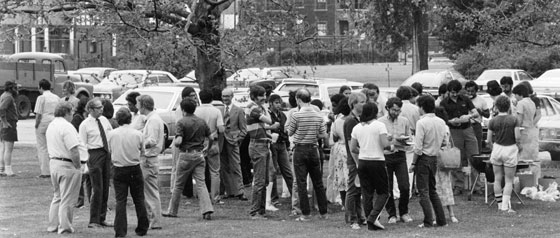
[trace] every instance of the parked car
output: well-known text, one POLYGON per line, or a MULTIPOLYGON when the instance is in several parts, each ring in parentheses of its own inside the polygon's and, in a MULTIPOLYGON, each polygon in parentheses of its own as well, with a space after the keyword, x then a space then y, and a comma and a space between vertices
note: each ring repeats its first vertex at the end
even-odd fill
POLYGON ((411 86, 413 83, 418 82, 422 84, 424 92, 429 93, 432 95, 438 95, 438 90, 440 85, 445 84, 452 80, 458 80, 464 85, 467 81, 463 75, 453 69, 430 69, 428 70, 423 70, 416 73, 411 76, 404 81, 400 86, 411 86))
POLYGON ((179 80, 169 72, 156 70, 118 70, 110 73, 108 77, 102 80, 102 82, 94 86, 93 92, 96 97, 107 98, 113 100, 129 89, 153 85, 169 86, 173 84, 178 84, 179 80))
POLYGON ((274 80, 278 85, 281 81, 286 78, 290 78, 290 75, 285 72, 285 71, 281 69, 265 68, 248 68, 244 69, 241 69, 231 74, 231 76, 227 77, 226 82, 229 86, 240 87, 244 87, 248 86, 251 82, 261 80, 274 80))
POLYGON ((540 77, 530 82, 533 88, 533 91, 540 95, 544 95, 549 96, 556 99, 560 99, 560 69, 552 69, 543 73, 540 77))
POLYGON ((499 83, 502 77, 507 76, 511 77, 514 83, 514 87, 518 83, 525 80, 533 80, 534 78, 529 74, 523 70, 519 69, 488 69, 483 72, 475 81, 479 87, 479 91, 486 91, 487 87, 487 81, 495 80, 499 83))
POLYGON ((189 73, 182 78, 179 79, 180 82, 185 83, 191 83, 196 82, 196 80, 195 71, 193 70, 192 69, 189 73))
MULTIPOLYGON (((154 100, 154 107, 155 111, 162 119, 165 123, 164 127, 165 141, 165 148, 168 148, 175 136, 176 130, 176 123, 179 118, 176 118, 176 111, 180 109, 181 93, 184 87, 170 86, 148 86, 150 87, 137 88, 128 90, 118 97, 113 103, 115 111, 116 113, 120 107, 126 107, 127 105, 126 96, 131 92, 135 91, 143 95, 150 95, 154 100)), ((195 90, 198 95, 199 89, 195 87, 195 90)))
POLYGON ((104 78, 108 77, 110 73, 117 70, 118 69, 106 67, 88 67, 86 68, 81 68, 77 70, 73 71, 69 71, 69 74, 82 76, 85 81, 94 85, 100 83, 104 78))
MULTIPOLYGON (((541 105, 541 114, 542 116, 537 125, 539 129, 539 151, 546 151, 550 153, 552 160, 560 161, 560 102, 551 97, 547 96, 538 95, 541 105)), ((483 138, 486 139, 486 135, 489 119, 484 118, 482 125, 483 125, 483 138)), ((492 100, 488 94, 483 95, 478 95, 485 100, 489 106, 493 105, 492 100)))
POLYGON ((313 80, 307 79, 289 79, 285 80, 280 84, 276 88, 273 92, 277 94, 282 97, 285 103, 288 103, 289 93, 291 91, 295 91, 301 88, 306 88, 310 91, 312 99, 320 99, 323 103, 325 109, 331 109, 332 105, 330 101, 330 97, 335 94, 339 94, 340 87, 345 85, 350 87, 353 90, 358 90, 363 88, 363 83, 351 81, 347 81, 346 79, 335 79, 321 78, 317 78, 313 80))

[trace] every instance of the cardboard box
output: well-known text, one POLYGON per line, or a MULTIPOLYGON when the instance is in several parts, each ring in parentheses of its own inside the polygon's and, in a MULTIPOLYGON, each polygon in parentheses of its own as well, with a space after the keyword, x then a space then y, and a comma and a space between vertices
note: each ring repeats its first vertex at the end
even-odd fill
POLYGON ((537 183, 535 182, 537 181, 536 176, 535 174, 517 174, 517 176, 519 179, 519 186, 521 190, 526 187, 532 187, 536 186, 537 183))

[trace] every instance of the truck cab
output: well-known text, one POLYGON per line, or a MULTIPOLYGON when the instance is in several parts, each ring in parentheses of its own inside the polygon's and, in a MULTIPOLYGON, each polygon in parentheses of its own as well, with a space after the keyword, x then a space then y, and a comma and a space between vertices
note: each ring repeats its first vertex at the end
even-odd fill
POLYGON ((62 56, 57 54, 41 52, 26 52, 14 54, 8 57, 8 62, 4 62, 0 63, 0 77, 4 80, 13 80, 18 84, 19 90, 19 94, 16 100, 17 107, 20 114, 20 118, 24 119, 28 117, 32 110, 34 109, 37 98, 40 94, 38 86, 40 80, 45 79, 51 82, 52 87, 51 91, 58 96, 62 96, 62 86, 65 81, 70 80, 74 82, 76 86, 76 95, 78 98, 86 96, 90 98, 93 94, 93 85, 83 81, 80 75, 68 75, 67 69, 67 65, 62 56))

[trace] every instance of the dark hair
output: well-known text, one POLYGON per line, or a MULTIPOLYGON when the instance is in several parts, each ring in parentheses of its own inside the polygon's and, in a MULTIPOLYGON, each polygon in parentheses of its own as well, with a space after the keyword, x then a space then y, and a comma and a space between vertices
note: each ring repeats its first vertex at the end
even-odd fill
POLYGON ((139 92, 134 91, 132 92, 131 92, 127 95, 125 99, 127 100, 125 101, 132 103, 134 105, 136 105, 137 101, 136 98, 141 95, 140 94, 139 92))
POLYGON ((251 100, 256 100, 257 97, 261 96, 265 96, 266 92, 266 91, 262 86, 256 85, 254 85, 250 87, 250 96, 251 100))
POLYGON ((78 102, 75 112, 75 113, 79 113, 81 116, 85 111, 86 113, 86 106, 89 99, 88 97, 82 97, 78 102))
POLYGON ((211 103, 213 98, 212 93, 208 90, 201 90, 199 93, 199 98, 201 102, 202 103, 204 104, 211 103))
POLYGON ((188 113, 188 114, 192 114, 195 112, 197 105, 191 100, 187 98, 186 98, 182 100, 180 104, 182 111, 188 113))
POLYGON ((338 105, 343 98, 347 98, 342 94, 334 94, 334 95, 330 97, 331 104, 334 105, 338 105))
POLYGON ((390 97, 386 103, 386 109, 388 110, 394 106, 392 105, 397 105, 399 108, 402 107, 403 104, 401 99, 397 97, 391 97, 391 99, 390 97))
POLYGON ((307 89, 303 88, 300 88, 296 93, 296 99, 300 99, 303 103, 310 103, 311 99, 311 97, 310 93, 307 89))
POLYGON ((72 111, 72 107, 73 107, 71 103, 66 101, 61 101, 63 102, 58 103, 56 107, 55 106, 54 116, 57 117, 65 117, 65 116, 70 114, 71 116, 72 111))
POLYGON ((110 100, 105 98, 101 100, 103 107, 103 111, 102 115, 108 119, 109 119, 113 118, 114 110, 114 108, 110 100))
POLYGON ((457 80, 451 80, 447 85, 448 92, 454 91, 459 93, 462 88, 462 84, 457 80))
POLYGON ((528 88, 524 85, 522 84, 518 84, 512 89, 512 93, 515 94, 519 95, 523 97, 527 97, 529 96, 529 92, 528 88))
POLYGON ((15 82, 11 81, 6 81, 5 83, 4 90, 7 91, 17 91, 17 84, 15 82))
POLYGON ((360 122, 367 122, 371 120, 376 119, 378 111, 378 107, 377 106, 375 103, 366 103, 363 107, 362 113, 360 117, 360 122))
POLYGON ((296 92, 297 91, 290 91, 289 93, 289 97, 288 101, 291 107, 293 108, 297 107, 296 92))
POLYGON ((349 86, 345 85, 341 86, 339 90, 339 94, 343 94, 344 92, 344 91, 348 90, 352 90, 351 89, 349 86))
POLYGON ((440 118, 447 122, 448 120, 448 116, 446 111, 444 107, 439 106, 435 108, 435 115, 440 118))
POLYGON ((447 84, 443 83, 445 84, 441 84, 438 89, 438 95, 440 96, 445 94, 446 92, 447 94, 447 84))
POLYGON ((433 113, 435 109, 435 101, 433 97, 429 95, 422 95, 424 96, 420 96, 416 101, 417 105, 424 110, 425 113, 433 113))
POLYGON ((415 88, 408 86, 409 89, 411 93, 411 94, 412 97, 416 97, 421 94, 415 89, 415 88))
POLYGON ((39 87, 44 90, 50 90, 51 88, 51 84, 48 80, 44 79, 41 79, 39 83, 39 87))
POLYGON ((487 82, 487 93, 492 96, 497 96, 501 94, 502 93, 502 89, 499 84, 496 80, 492 80, 487 82))
POLYGON ((335 114, 339 114, 340 113, 344 115, 345 116, 349 115, 351 111, 351 109, 348 103, 348 99, 347 97, 343 97, 339 102, 337 105, 337 107, 333 110, 335 114))
POLYGON ((467 81, 465 85, 465 89, 468 88, 473 87, 475 88, 475 92, 479 91, 478 90, 478 86, 474 81, 468 80, 470 81, 467 81))
POLYGON ((378 93, 376 94, 379 94, 379 88, 376 84, 372 83, 365 83, 363 86, 364 89, 374 90, 378 93))
POLYGON ((505 76, 500 79, 500 84, 502 85, 506 84, 511 85, 513 85, 513 79, 509 76, 505 76))
POLYGON ((498 110, 500 112, 508 112, 510 108, 511 104, 511 103, 508 97, 503 95, 497 97, 494 103, 494 105, 498 110))
POLYGON ((211 90, 212 95, 212 99, 218 101, 222 101, 222 90, 218 87, 213 87, 211 90))
POLYGON ((192 92, 196 92, 194 88, 189 86, 186 87, 182 90, 181 95, 182 99, 187 98, 185 97, 189 97, 192 92))
POLYGON ((399 98, 404 101, 405 100, 410 100, 412 98, 412 94, 410 88, 406 86, 401 86, 397 89, 396 96, 399 98))
POLYGON ((421 83, 417 82, 414 83, 410 86, 415 89, 418 93, 420 95, 422 95, 423 91, 423 85, 421 83))
POLYGON ((540 99, 534 93, 533 89, 531 85, 528 81, 523 81, 518 84, 523 85, 527 87, 529 96, 530 98, 534 103, 537 108, 540 108, 540 99))
POLYGON ((126 107, 122 107, 116 112, 115 119, 120 126, 131 123, 131 120, 132 116, 130 110, 126 107))
POLYGON ((271 105, 274 101, 279 100, 281 104, 283 102, 282 98, 280 98, 282 97, 276 94, 271 94, 273 95, 270 95, 269 99, 269 103, 271 103, 271 105))
MULTIPOLYGON (((322 100, 317 99, 315 99, 311 101, 310 104, 313 105, 317 106, 320 110, 323 110, 323 106, 324 106, 322 102, 320 101, 322 100)), ((303 99, 302 100, 303 102, 303 99)))

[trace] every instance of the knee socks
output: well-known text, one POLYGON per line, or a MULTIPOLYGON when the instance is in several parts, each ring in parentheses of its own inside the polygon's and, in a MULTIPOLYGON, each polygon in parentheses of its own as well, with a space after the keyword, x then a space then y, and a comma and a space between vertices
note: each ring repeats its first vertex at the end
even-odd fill
POLYGON ((501 210, 502 208, 502 195, 501 193, 499 194, 495 194, 495 198, 498 205, 498 209, 501 210))

